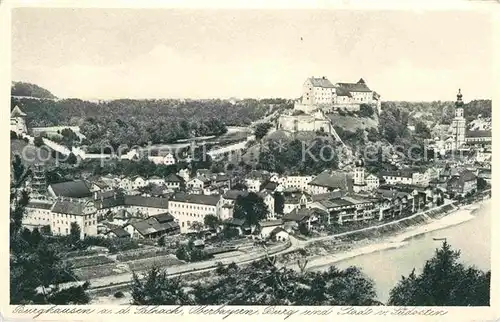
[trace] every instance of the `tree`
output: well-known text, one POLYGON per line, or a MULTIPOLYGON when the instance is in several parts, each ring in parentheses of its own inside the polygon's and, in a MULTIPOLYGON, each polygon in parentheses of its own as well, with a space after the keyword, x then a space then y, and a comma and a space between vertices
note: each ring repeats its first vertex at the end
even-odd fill
POLYGON ((203 223, 202 223, 198 221, 192 221, 189 228, 194 231, 198 233, 198 234, 202 231, 204 227, 203 223))
POLYGON ((204 217, 204 225, 214 230, 221 224, 221 222, 220 218, 214 215, 208 215, 204 217))
POLYGON ((70 239, 73 244, 76 244, 81 238, 81 229, 79 225, 75 222, 72 222, 70 226, 70 239))
POLYGON ((283 214, 284 207, 285 203, 285 199, 284 195, 280 192, 275 192, 274 195, 274 208, 276 213, 279 214, 283 214))
POLYGON ((161 236, 158 240, 158 246, 163 247, 165 247, 166 243, 165 238, 165 236, 161 236))
POLYGON ((270 123, 258 123, 255 130, 255 137, 257 140, 261 140, 269 131, 272 127, 273 125, 270 123))
POLYGON ((175 305, 188 304, 188 298, 181 285, 179 278, 168 278, 167 272, 155 266, 146 274, 142 276, 142 280, 134 271, 133 276, 132 291, 133 305, 175 305))
POLYGON ((15 140, 18 139, 18 136, 16 132, 14 131, 10 131, 10 138, 11 140, 15 140))
POLYGON ((50 243, 36 228, 32 233, 28 230, 22 230, 22 222, 26 206, 29 200, 29 196, 23 188, 27 179, 31 174, 22 163, 20 157, 16 155, 12 163, 13 178, 11 183, 10 206, 11 225, 10 230, 10 304, 86 304, 90 300, 85 291, 88 287, 89 283, 63 288, 59 284, 70 281, 78 281, 70 268, 61 259, 58 253, 59 245, 50 243))
POLYGON ((40 147, 44 145, 44 141, 42 137, 40 136, 38 136, 34 138, 34 143, 35 147, 40 147))
POLYGON ((477 187, 478 191, 479 191, 487 189, 489 185, 485 179, 480 177, 477 177, 477 187))
POLYGON ((415 125, 415 133, 421 137, 426 139, 431 138, 431 132, 430 130, 425 123, 421 121, 417 121, 415 125))
POLYGON ((235 202, 234 211, 234 218, 243 219, 247 224, 252 226, 257 224, 260 221, 266 218, 269 212, 268 208, 263 199, 255 193, 251 192, 246 195, 242 195, 238 196, 235 202))
MULTIPOLYGON (((133 290, 134 304, 149 305, 159 305, 168 303, 175 304, 200 305, 339 305, 372 305, 377 304, 373 281, 364 276, 359 269, 352 267, 342 270, 332 267, 327 272, 312 272, 306 271, 302 273, 289 269, 276 267, 275 258, 269 258, 240 267, 233 263, 226 267, 219 263, 216 272, 218 278, 192 284, 187 289, 183 283, 164 286, 172 290, 162 295, 158 288, 151 287, 151 291, 144 291, 144 287, 140 287, 140 292, 136 292, 138 296, 134 296, 134 287, 133 290), (178 289, 185 290, 182 294, 178 289), (136 297, 141 301, 135 301, 136 297), (142 300, 147 297, 148 301, 142 300)), ((150 285, 162 285, 166 284, 161 274, 152 270, 148 275, 155 275, 155 282, 150 285)))
POLYGON ((73 152, 69 152, 71 153, 69 154, 67 159, 66 160, 67 163, 73 165, 77 163, 78 161, 77 157, 76 156, 73 152))
POLYGON ((370 105, 366 104, 362 104, 360 105, 359 116, 364 117, 372 117, 374 113, 374 109, 370 105))
POLYGON ((403 276, 396 286, 391 290, 390 294, 389 305, 404 306, 488 306, 490 303, 490 271, 486 272, 481 271, 473 267, 467 267, 459 262, 460 252, 453 250, 449 244, 445 241, 440 249, 436 249, 435 255, 425 263, 422 273, 416 276, 414 269, 407 278, 403 276))

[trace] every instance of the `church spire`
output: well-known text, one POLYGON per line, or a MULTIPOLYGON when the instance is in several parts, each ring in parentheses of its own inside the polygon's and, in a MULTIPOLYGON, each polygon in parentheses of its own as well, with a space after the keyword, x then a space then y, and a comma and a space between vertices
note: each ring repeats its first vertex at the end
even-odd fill
POLYGON ((457 100, 455 104, 457 108, 463 108, 463 103, 461 89, 459 89, 458 92, 457 96, 457 100))

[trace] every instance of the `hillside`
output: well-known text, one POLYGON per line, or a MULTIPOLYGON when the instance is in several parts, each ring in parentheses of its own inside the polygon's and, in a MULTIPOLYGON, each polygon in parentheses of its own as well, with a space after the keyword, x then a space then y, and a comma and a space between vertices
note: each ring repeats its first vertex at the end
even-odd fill
POLYGON ((33 145, 26 142, 23 140, 15 139, 10 141, 10 156, 12 161, 16 154, 20 155, 23 163, 29 165, 36 163, 43 162, 47 164, 52 164, 55 162, 52 158, 50 153, 47 148, 38 148, 33 145))
POLYGON ((252 122, 262 119, 269 113, 271 104, 275 108, 285 108, 289 103, 285 100, 273 99, 261 100, 247 99, 241 100, 234 104, 226 100, 213 99, 209 100, 186 100, 172 99, 150 100, 139 100, 123 99, 96 103, 77 99, 66 99, 54 101, 11 97, 11 106, 18 105, 27 115, 27 123, 29 128, 38 127, 48 127, 60 125, 71 126, 80 126, 81 132, 86 138, 86 142, 81 142, 89 147, 90 151, 100 151, 103 146, 119 146, 125 144, 129 146, 139 145, 172 143, 180 139, 186 139, 196 136, 217 136, 226 133, 228 126, 249 126, 252 122))
POLYGON ((54 99, 57 97, 46 89, 34 84, 22 82, 13 82, 11 88, 11 95, 14 96, 31 97, 35 98, 48 99, 54 99))

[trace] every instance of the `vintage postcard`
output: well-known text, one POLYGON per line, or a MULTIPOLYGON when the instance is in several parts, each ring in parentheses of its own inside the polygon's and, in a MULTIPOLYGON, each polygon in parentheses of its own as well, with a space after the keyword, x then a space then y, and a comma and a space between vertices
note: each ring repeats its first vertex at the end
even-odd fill
POLYGON ((2 297, 2 320, 77 320, 134 319, 196 319, 348 320, 359 319, 493 321, 500 317, 495 279, 495 193, 493 175, 493 102, 498 94, 498 4, 461 1, 439 3, 333 2, 315 6, 308 2, 248 7, 230 1, 216 5, 169 2, 55 2, 25 3, 13 1, 1 4, 2 36, 2 102, 10 105, 10 137, 1 142, 11 150, 2 167, 4 196, 9 191, 10 214, 2 219, 5 233, 2 278, 9 290, 2 297))

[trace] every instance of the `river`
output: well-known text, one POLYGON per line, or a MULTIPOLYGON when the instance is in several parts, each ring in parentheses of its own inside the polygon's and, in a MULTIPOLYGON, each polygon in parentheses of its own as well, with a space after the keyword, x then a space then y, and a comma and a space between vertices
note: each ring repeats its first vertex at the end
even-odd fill
MULTIPOLYGON (((460 261, 468 265, 473 265, 482 270, 491 270, 491 253, 491 207, 489 199, 474 213, 475 218, 458 225, 434 231, 409 239, 408 244, 402 247, 380 251, 356 257, 335 263, 336 266, 342 269, 352 266, 360 267, 364 273, 374 280, 378 298, 382 302, 386 303, 389 297, 389 292, 397 283, 403 274, 407 277, 414 267, 419 274, 426 260, 430 259, 434 254, 436 248, 440 247, 442 241, 436 241, 432 238, 446 238, 453 248, 461 251, 460 261)), ((325 265, 314 269, 321 270, 331 265, 325 265)))

